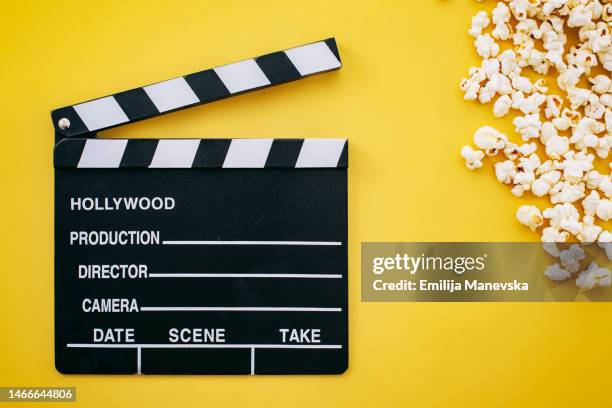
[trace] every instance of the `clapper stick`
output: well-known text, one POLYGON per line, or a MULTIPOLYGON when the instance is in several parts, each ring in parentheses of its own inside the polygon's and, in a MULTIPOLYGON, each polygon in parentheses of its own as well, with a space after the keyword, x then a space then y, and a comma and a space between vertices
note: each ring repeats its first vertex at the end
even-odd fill
POLYGON ((325 40, 244 60, 115 94, 55 110, 51 114, 58 140, 63 137, 93 136, 98 131, 145 119, 197 105, 215 101, 246 92, 281 84, 316 74, 338 69, 342 66, 334 37, 325 40))
POLYGON ((347 188, 348 144, 346 139, 95 139, 96 131, 240 93, 339 68, 340 58, 333 38, 71 106, 52 112, 57 142, 54 151, 55 181, 55 365, 62 374, 341 374, 348 365, 347 188))

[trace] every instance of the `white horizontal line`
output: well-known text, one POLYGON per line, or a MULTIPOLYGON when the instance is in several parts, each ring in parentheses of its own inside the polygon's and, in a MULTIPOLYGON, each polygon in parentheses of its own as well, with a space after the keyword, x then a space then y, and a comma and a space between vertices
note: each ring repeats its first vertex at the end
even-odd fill
POLYGON ((341 308, 304 307, 141 307, 139 311, 180 311, 178 312, 187 311, 217 311, 240 312, 342 312, 341 308))
POLYGON ((214 344, 152 344, 134 343, 124 344, 84 343, 68 343, 65 347, 72 348, 118 348, 122 349, 141 348, 155 349, 190 348, 213 348, 222 349, 226 348, 241 349, 255 348, 264 349, 341 349, 343 345, 338 345, 310 344, 306 345, 296 344, 224 344, 220 343, 214 344))
POLYGON ((291 278, 314 279, 338 279, 342 278, 342 274, 275 274, 257 273, 253 274, 235 273, 222 274, 216 273, 152 273, 147 276, 154 278, 291 278))
POLYGON ((342 245, 342 242, 326 241, 196 241, 183 240, 175 241, 169 241, 165 240, 161 242, 165 245, 271 245, 294 246, 338 246, 342 245))

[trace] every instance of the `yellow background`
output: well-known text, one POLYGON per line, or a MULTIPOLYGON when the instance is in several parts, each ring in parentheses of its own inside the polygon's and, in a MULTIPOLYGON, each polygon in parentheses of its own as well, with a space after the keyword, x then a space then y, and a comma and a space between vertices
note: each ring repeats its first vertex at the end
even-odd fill
POLYGON ((488 166, 473 174, 465 169, 458 151, 480 124, 491 123, 511 133, 511 119, 491 119, 491 107, 464 102, 458 89, 459 80, 478 59, 466 33, 471 16, 484 5, 466 0, 382 1, 141 1, 48 1, 4 2, 0 16, 0 124, 1 128, 0 197, 0 386, 77 386, 79 405, 92 407, 129 406, 263 406, 315 407, 320 406, 610 406, 609 382, 612 304, 437 304, 415 303, 377 304, 360 302, 360 245, 361 241, 530 240, 538 238, 514 220, 515 207, 530 199, 516 199, 494 179, 488 166), (344 66, 342 70, 104 132, 106 137, 348 137, 350 141, 349 198, 350 368, 343 376, 235 377, 205 376, 66 376, 55 371, 53 360, 53 134, 49 111, 55 108, 272 51, 336 36, 344 66))

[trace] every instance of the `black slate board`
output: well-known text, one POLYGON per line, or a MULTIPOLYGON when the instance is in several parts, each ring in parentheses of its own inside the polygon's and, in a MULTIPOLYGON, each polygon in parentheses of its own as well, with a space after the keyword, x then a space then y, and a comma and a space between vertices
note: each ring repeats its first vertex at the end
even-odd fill
POLYGON ((197 168, 197 156, 191 168, 147 168, 147 163, 130 162, 130 155, 147 154, 147 141, 139 142, 145 153, 126 148, 119 168, 77 168, 85 141, 73 139, 61 141, 55 152, 55 339, 56 368, 62 373, 119 374, 329 374, 345 372, 348 362, 347 234, 347 187, 346 144, 337 167, 299 168, 279 165, 263 168, 222 168, 222 161, 214 168, 204 166, 197 168), (99 204, 108 199, 123 197, 171 197, 175 202, 172 210, 71 210, 71 199, 97 198, 99 204), (160 243, 152 245, 83 245, 70 234, 75 231, 158 231, 160 243), (79 265, 101 265, 130 264, 146 265, 147 278, 127 279, 80 279, 78 272, 79 265), (170 328, 225 329, 223 342, 173 343, 168 339, 170 328), (84 312, 84 299, 117 299, 136 299, 138 312, 84 312), (94 342, 93 328, 133 328, 134 342, 94 342), (318 342, 283 341, 279 329, 319 329, 318 342), (169 307, 222 308, 191 310, 150 310, 169 307), (177 243, 171 241, 211 241, 204 243, 177 243), (235 274, 255 275, 260 277, 243 277, 235 274), (186 274, 179 278, 168 274, 186 274))

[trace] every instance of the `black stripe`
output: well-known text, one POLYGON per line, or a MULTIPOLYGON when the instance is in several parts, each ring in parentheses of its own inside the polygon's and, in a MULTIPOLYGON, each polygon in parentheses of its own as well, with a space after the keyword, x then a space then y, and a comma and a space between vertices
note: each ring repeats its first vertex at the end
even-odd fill
POLYGON ((77 167, 78 163, 80 160, 87 139, 64 139, 57 144, 54 149, 54 167, 77 167))
POLYGON ((301 75, 287 56, 284 51, 281 51, 261 56, 255 59, 257 63, 272 84, 287 82, 301 78, 301 75))
POLYGON ((191 74, 184 77, 186 81, 201 102, 209 102, 221 99, 231 95, 217 74, 212 68, 211 69, 191 74))
POLYGON ((345 143, 338 162, 337 167, 342 168, 348 168, 348 141, 345 142, 345 143))
POLYGON ((71 136, 84 134, 89 133, 89 131, 84 123, 78 115, 76 111, 72 105, 68 107, 60 108, 52 111, 51 114, 52 119, 55 130, 63 135, 70 137, 71 136), (67 118, 70 122, 70 127, 63 130, 59 129, 58 125, 58 121, 63 118, 67 118))
POLYGON ((335 39, 336 38, 330 38, 325 40, 326 45, 329 47, 332 52, 336 57, 340 63, 342 63, 337 46, 335 39))
POLYGON ((125 91, 114 95, 117 102, 131 121, 138 120, 157 115, 160 113, 146 93, 143 88, 137 88, 131 90, 125 91))
POLYGON ((265 166, 267 168, 290 168, 295 167, 304 139, 275 139, 272 144, 265 166))
POLYGON ((147 167, 151 164, 158 142, 156 139, 129 139, 120 163, 120 167, 147 167))
POLYGON ((192 167, 207 168, 221 168, 224 162, 232 139, 204 139, 206 140, 201 140, 193 162, 192 167))

